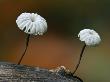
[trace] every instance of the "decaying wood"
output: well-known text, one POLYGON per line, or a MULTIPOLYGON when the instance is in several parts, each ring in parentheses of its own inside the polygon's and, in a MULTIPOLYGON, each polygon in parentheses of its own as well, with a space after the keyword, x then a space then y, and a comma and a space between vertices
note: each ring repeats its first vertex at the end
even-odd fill
POLYGON ((59 67, 55 69, 50 70, 37 67, 32 67, 24 65, 19 65, 11 63, 4 62, 0 62, 0 82, 82 82, 82 81, 81 79, 77 77, 72 75, 70 71, 68 70, 63 66, 59 67))

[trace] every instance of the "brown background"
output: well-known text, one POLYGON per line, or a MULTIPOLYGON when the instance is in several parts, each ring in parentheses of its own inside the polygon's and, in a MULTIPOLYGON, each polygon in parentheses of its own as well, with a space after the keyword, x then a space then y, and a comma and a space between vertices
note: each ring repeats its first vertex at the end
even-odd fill
POLYGON ((6 61, 10 62, 17 63, 20 58, 22 53, 23 53, 25 46, 25 33, 19 30, 16 24, 16 19, 21 13, 26 12, 32 12, 37 13, 44 17, 47 21, 48 25, 48 31, 42 36, 31 36, 31 38, 28 50, 22 62, 22 64, 32 66, 37 66, 51 69, 52 68, 63 65, 65 66, 72 71, 73 71, 76 64, 78 60, 81 49, 83 45, 83 43, 78 40, 77 35, 79 31, 85 28, 89 28, 94 29, 100 34, 102 40, 101 44, 97 47, 87 47, 85 51, 84 55, 79 68, 76 74, 81 77, 84 81, 85 82, 110 82, 110 51, 110 32, 109 34, 110 26, 110 1, 108 0, 56 0, 0 0, 0 60, 2 61, 6 61))

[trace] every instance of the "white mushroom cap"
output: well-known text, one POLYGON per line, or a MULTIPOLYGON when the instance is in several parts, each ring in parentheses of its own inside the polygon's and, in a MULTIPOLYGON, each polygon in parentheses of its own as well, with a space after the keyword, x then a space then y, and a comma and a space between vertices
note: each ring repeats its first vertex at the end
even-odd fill
POLYGON ((78 35, 78 36, 81 41, 84 41, 86 45, 93 46, 98 45, 101 41, 99 34, 95 31, 90 29, 84 29, 80 31, 78 35))
POLYGON ((19 29, 23 30, 25 33, 36 35, 43 35, 43 32, 44 34, 47 30, 47 23, 45 19, 36 13, 35 14, 33 13, 23 13, 19 16, 18 17, 16 21, 17 25, 18 25, 19 29))

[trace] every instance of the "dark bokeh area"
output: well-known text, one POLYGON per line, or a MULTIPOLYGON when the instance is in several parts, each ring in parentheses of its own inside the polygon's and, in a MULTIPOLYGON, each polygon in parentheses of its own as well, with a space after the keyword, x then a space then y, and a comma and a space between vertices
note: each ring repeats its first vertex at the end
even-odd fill
POLYGON ((110 1, 108 0, 0 0, 0 60, 2 61, 6 61, 10 62, 17 63, 20 58, 22 53, 23 53, 25 46, 25 38, 26 34, 22 31, 19 30, 16 24, 16 19, 20 14, 24 12, 37 13, 44 17, 47 21, 48 25, 48 31, 42 36, 31 36, 31 37, 28 50, 22 62, 22 64, 32 66, 37 66, 51 69, 52 68, 63 65, 72 71, 73 71, 77 63, 81 49, 83 45, 83 43, 79 41, 77 35, 79 31, 85 28, 90 28, 95 30, 100 34, 102 41, 100 45, 96 47, 87 47, 85 51, 84 55, 79 68, 78 69, 76 74, 84 80, 84 82, 110 82, 109 74, 110 74, 110 43, 110 32, 109 34, 110 28, 110 1))

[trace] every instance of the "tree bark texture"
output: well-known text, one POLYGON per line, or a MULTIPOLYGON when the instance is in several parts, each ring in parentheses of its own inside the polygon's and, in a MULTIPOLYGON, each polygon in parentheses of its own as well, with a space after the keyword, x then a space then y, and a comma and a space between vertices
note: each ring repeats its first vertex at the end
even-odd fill
POLYGON ((83 82, 79 77, 75 76, 72 75, 70 71, 65 68, 64 66, 58 67, 55 69, 49 70, 44 68, 34 67, 23 65, 19 65, 11 63, 5 62, 0 62, 0 82, 83 82))

